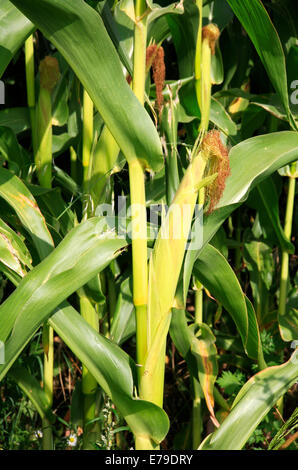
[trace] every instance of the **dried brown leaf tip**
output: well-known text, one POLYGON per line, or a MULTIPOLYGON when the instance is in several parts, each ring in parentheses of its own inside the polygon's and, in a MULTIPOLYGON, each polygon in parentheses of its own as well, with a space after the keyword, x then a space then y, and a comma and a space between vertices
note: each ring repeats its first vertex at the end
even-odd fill
POLYGON ((216 130, 209 131, 204 138, 202 144, 201 149, 207 161, 206 172, 206 176, 210 176, 216 173, 218 174, 216 178, 206 189, 205 195, 208 206, 207 213, 210 214, 215 208, 223 194, 226 180, 230 173, 229 157, 227 149, 222 142, 220 136, 220 132, 216 130))
POLYGON ((165 70, 164 54, 164 50, 162 46, 150 45, 146 51, 146 69, 148 72, 152 66, 153 72, 153 78, 156 88, 156 105, 160 115, 163 103, 163 98, 162 91, 164 86, 166 69, 165 70))
POLYGON ((40 63, 39 69, 40 75, 40 86, 45 89, 51 92, 57 83, 60 75, 58 62, 56 58, 50 56, 46 56, 40 63))
POLYGON ((209 46, 213 56, 215 53, 215 49, 216 43, 219 38, 220 34, 220 31, 218 27, 214 24, 210 24, 202 28, 202 39, 208 39, 209 43, 209 46))

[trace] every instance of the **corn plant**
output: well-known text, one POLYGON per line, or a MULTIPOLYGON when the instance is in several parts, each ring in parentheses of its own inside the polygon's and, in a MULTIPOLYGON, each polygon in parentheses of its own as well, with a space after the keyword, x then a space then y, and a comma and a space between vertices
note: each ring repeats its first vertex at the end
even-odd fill
POLYGON ((189 440, 177 448, 209 449, 242 449, 274 406, 282 417, 287 393, 296 381, 298 372, 296 350, 289 351, 297 338, 297 308, 292 262, 294 250, 294 205, 296 169, 298 150, 297 107, 290 94, 297 61, 297 39, 280 37, 270 17, 290 22, 288 7, 268 1, 267 10, 260 0, 186 0, 176 3, 141 0, 98 1, 68 0, 2 0, 0 7, 0 72, 9 94, 8 77, 14 66, 10 61, 17 53, 24 54, 23 71, 26 107, 5 106, 0 112, 0 265, 4 288, 0 312, 0 340, 6 357, 0 365, 0 379, 13 379, 42 417, 43 449, 55 449, 55 427, 60 417, 54 406, 55 339, 64 343, 81 365, 81 379, 73 393, 72 410, 80 409, 84 449, 95 449, 101 441, 109 449, 113 447, 113 435, 119 448, 129 448, 129 438, 120 431, 132 432, 136 450, 166 448, 172 421, 167 398, 166 366, 178 354, 185 362, 190 379, 185 382, 191 411, 187 425, 189 440), (29 372, 28 350, 42 327, 43 366, 38 374, 29 372), (286 353, 272 361, 265 340, 272 334, 280 340, 286 353), (223 373, 225 366, 246 371, 244 382, 223 373), (225 385, 239 380, 242 385, 235 396, 227 397, 225 385), (113 414, 116 409, 123 427, 113 434, 113 414), (287 193, 284 212, 278 207, 285 180, 287 193), (252 81, 261 73, 265 83, 259 91, 252 81), (153 205, 158 206, 158 216, 151 219, 153 205), (124 200, 130 210, 122 212, 124 200), (176 65, 171 71, 171 56, 176 65))

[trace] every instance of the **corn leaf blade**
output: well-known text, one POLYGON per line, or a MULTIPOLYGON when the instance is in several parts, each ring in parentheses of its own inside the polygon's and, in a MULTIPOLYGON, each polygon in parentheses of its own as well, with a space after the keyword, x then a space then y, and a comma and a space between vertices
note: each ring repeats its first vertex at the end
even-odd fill
POLYGON ((50 315, 52 311, 72 293, 91 279, 113 259, 119 254, 119 250, 126 245, 125 240, 118 239, 111 233, 102 233, 102 228, 98 218, 93 218, 73 229, 53 252, 29 273, 23 279, 16 290, 12 293, 0 307, 0 339, 5 342, 6 363, 0 366, 0 377, 4 376, 34 333, 50 315))
POLYGON ((31 236, 32 240, 35 245, 41 259, 47 256, 53 248, 53 241, 44 219, 34 198, 23 182, 16 176, 6 169, 0 167, 0 195, 14 210, 18 216, 22 224, 31 236))
POLYGON ((139 158, 146 166, 156 171, 162 167, 163 162, 161 144, 155 127, 149 116, 128 85, 123 74, 120 60, 99 14, 82 0, 72 0, 72 2, 66 2, 62 0, 13 0, 13 4, 21 10, 43 33, 58 49, 72 68, 89 94, 114 138, 128 160, 139 158))
MULTIPOLYGON (((226 179, 226 185, 223 196, 214 212, 204 219, 203 245, 199 251, 210 241, 222 224, 234 210, 238 208, 247 198, 250 191, 264 179, 278 169, 296 160, 298 156, 298 133, 290 131, 284 131, 276 133, 254 137, 244 141, 232 148, 229 155, 231 172, 230 176, 226 179)), ((184 288, 188 289, 193 264, 200 254, 194 250, 188 250, 186 254, 184 266, 184 288)))
POLYGON ((150 402, 138 399, 133 397, 133 376, 132 371, 135 367, 130 357, 114 343, 98 333, 85 322, 82 318, 72 307, 69 306, 60 310, 53 315, 49 321, 55 330, 82 362, 86 365, 88 369, 96 379, 100 385, 111 398, 125 419, 135 435, 147 436, 157 443, 161 442, 167 433, 169 426, 167 415, 162 409, 150 402))
POLYGON ((278 400, 293 384, 297 380, 298 368, 296 353, 294 353, 288 362, 279 366, 270 367, 253 376, 242 388, 238 394, 233 404, 232 410, 216 432, 208 436, 203 442, 200 447, 201 450, 238 450, 242 449, 248 439, 258 425, 278 400))
POLYGON ((223 255, 215 248, 211 245, 207 245, 200 253, 198 260, 194 264, 193 274, 211 293, 223 306, 231 315, 236 325, 241 337, 245 349, 250 358, 258 359, 261 346, 258 327, 254 328, 253 325, 256 325, 255 315, 252 307, 250 318, 248 315, 246 300, 241 288, 240 284, 233 270, 223 255))
POLYGON ((277 32, 265 8, 260 0, 243 0, 240 2, 237 0, 227 0, 233 11, 240 21, 250 37, 264 66, 271 81, 281 99, 287 114, 290 123, 293 128, 297 130, 297 127, 289 106, 289 98, 287 83, 287 79, 286 62, 282 46, 277 32))
POLYGON ((8 0, 1 0, 0 11, 0 21, 1 25, 0 34, 0 79, 3 74, 7 66, 15 54, 22 45, 26 39, 34 30, 34 25, 8 0))

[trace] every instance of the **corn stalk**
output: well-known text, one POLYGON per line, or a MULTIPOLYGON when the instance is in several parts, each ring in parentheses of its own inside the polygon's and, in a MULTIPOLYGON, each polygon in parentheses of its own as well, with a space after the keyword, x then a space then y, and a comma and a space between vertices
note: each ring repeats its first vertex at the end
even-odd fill
MULTIPOLYGON (((133 300, 136 312, 136 330, 137 350, 136 354, 139 367, 140 375, 143 369, 147 348, 146 326, 147 320, 148 282, 147 251, 146 203, 144 175, 144 171, 141 163, 139 159, 133 159, 129 164, 130 195, 132 212, 131 215, 132 237, 132 261, 133 283, 133 300)), ((134 51, 133 58, 133 80, 132 85, 133 91, 140 102, 144 104, 144 97, 146 70, 147 19, 145 13, 147 8, 145 0, 136 0, 135 5, 134 51)))
MULTIPOLYGON (((33 109, 34 99, 34 80, 32 84, 34 69, 32 43, 32 39, 29 38, 26 48, 28 59, 30 66, 27 70, 27 80, 29 91, 28 97, 32 107, 30 108, 32 123, 35 123, 32 128, 33 132, 33 148, 36 144, 36 150, 35 159, 39 181, 41 186, 47 188, 51 188, 52 184, 52 113, 51 94, 57 82, 59 75, 59 69, 57 59, 47 56, 40 64, 40 89, 36 112, 36 122, 34 120, 34 113, 33 109)), ((54 355, 53 328, 46 323, 43 325, 43 335, 42 335, 44 354, 44 390, 50 407, 53 401, 53 369, 54 355)), ((42 421, 43 429, 43 450, 49 450, 53 449, 53 443, 52 428, 50 423, 45 416, 42 421)))

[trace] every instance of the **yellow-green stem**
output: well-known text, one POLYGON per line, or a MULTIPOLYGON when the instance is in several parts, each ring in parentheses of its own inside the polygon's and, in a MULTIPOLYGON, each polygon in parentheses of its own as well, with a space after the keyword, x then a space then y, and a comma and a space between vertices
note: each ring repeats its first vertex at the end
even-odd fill
POLYGON ((36 121, 38 124, 36 131, 36 148, 35 161, 37 169, 39 182, 42 187, 51 188, 52 182, 52 116, 51 93, 48 89, 40 88, 38 104, 36 115, 36 121))
MULTIPOLYGON (((280 282, 280 291, 279 298, 278 315, 285 315, 286 313, 287 288, 288 284, 289 268, 289 256, 288 252, 284 251, 282 253, 281 275, 280 282)), ((295 178, 290 176, 289 180, 287 202, 285 220, 284 231, 286 238, 290 241, 291 237, 294 206, 295 190, 295 178)), ((291 166, 294 168, 295 164, 291 166)))
MULTIPOLYGON (((44 391, 48 401, 49 407, 50 408, 52 407, 53 399, 53 366, 54 356, 53 333, 53 328, 48 325, 49 324, 44 324, 43 329, 43 346, 45 351, 44 354, 44 391)), ((49 421, 45 417, 42 421, 42 432, 43 430, 42 444, 43 450, 53 450, 53 444, 52 427, 49 421)))
MULTIPOLYGON (((192 439, 193 449, 197 449, 201 441, 201 436, 203 427, 202 410, 202 393, 201 388, 199 383, 195 377, 193 377, 193 389, 194 395, 192 415, 192 439)), ((195 323, 198 324, 203 322, 203 285, 197 280, 195 280, 195 323)), ((203 207, 205 198, 205 188, 201 188, 199 192, 198 202, 200 207, 203 207)), ((201 16, 201 10, 200 13, 201 16)))
MULTIPOLYGON (((96 396, 97 382, 84 364, 82 367, 82 389, 84 404, 83 402, 84 417, 83 415, 84 429, 83 449, 92 449, 92 437, 97 428, 97 422, 90 422, 96 418, 96 396)), ((80 299, 80 308, 81 314, 88 324, 98 331, 98 316, 93 306, 82 288, 78 292, 80 299)))
POLYGON ((84 88, 83 97, 83 143, 82 154, 83 176, 83 187, 84 197, 83 218, 87 218, 90 210, 90 204, 89 185, 91 166, 91 154, 93 138, 93 103, 89 95, 84 88))
MULTIPOLYGON (((133 300, 136 311, 136 352, 140 382, 147 350, 147 317, 148 283, 147 248, 146 198, 145 195, 145 189, 144 172, 140 162, 137 160, 129 164, 130 195, 132 210, 132 254, 133 276, 133 300)), ((133 78, 132 87, 135 94, 141 103, 144 104, 146 71, 147 22, 146 13, 147 6, 145 0, 135 0, 135 12, 136 20, 134 30, 133 78)), ((153 449, 153 444, 149 438, 136 438, 135 445, 137 450, 146 449, 153 449)))
POLYGON ((134 42, 133 65, 133 76, 132 87, 135 94, 139 100, 143 104, 144 102, 145 89, 146 71, 146 57, 147 35, 147 19, 145 14, 147 7, 145 0, 135 0, 135 11, 136 21, 134 31, 134 42))
POLYGON ((193 450, 198 449, 202 439, 201 438, 203 426, 202 411, 202 394, 200 385, 196 378, 193 377, 193 384, 194 396, 192 414, 192 440, 193 450))
MULTIPOLYGON (((33 145, 36 151, 35 156, 35 162, 37 167, 38 177, 41 186, 47 188, 51 188, 52 184, 52 117, 51 92, 47 89, 41 86, 40 89, 36 114, 36 121, 37 127, 35 127, 35 120, 32 128, 33 134, 33 145)), ((43 332, 44 364, 44 388, 49 404, 51 408, 53 401, 53 366, 54 356, 53 329, 46 322, 43 326, 43 332)), ((53 450, 53 444, 52 427, 48 420, 44 418, 42 423, 43 431, 42 445, 44 450, 53 450)), ((30 41, 27 46, 32 60, 32 52, 33 42, 30 41)), ((34 96, 31 83, 30 100, 30 104, 33 105, 34 96)), ((32 63, 30 75, 32 80, 32 63)))
MULTIPOLYGON (((84 194, 83 209, 83 219, 87 219, 91 211, 90 188, 90 175, 92 164, 93 124, 93 116, 94 108, 93 103, 87 91, 84 88, 83 95, 83 136, 82 155, 83 177, 83 190, 84 194)), ((95 419, 96 413, 96 396, 97 382, 84 364, 82 366, 82 389, 84 404, 83 403, 84 414, 83 418, 84 428, 84 432, 83 447, 85 450, 93 448, 92 442, 94 438, 97 426, 97 423, 91 422, 95 419)), ((80 310, 82 316, 88 324, 98 331, 98 316, 92 304, 82 288, 78 292, 80 299, 80 310)))
MULTIPOLYGON (((203 427, 202 410, 202 395, 201 388, 196 378, 193 376, 193 389, 194 395, 192 415, 192 437, 193 449, 197 449, 201 441, 201 435, 203 427)), ((199 281, 195 280, 195 323, 198 324, 203 322, 203 285, 199 281)), ((199 204, 204 204, 204 188, 202 188, 199 193, 199 204)))
POLYGON ((195 300, 195 324, 202 323, 203 319, 203 288, 202 284, 198 281, 196 281, 195 300))
MULTIPOLYGON (((289 254, 283 249, 282 255, 281 272, 280 285, 279 300, 278 311, 278 315, 281 316, 286 314, 287 291, 288 289, 289 267, 289 254)), ((291 239, 292 225, 294 208, 295 190, 295 185, 296 181, 295 177, 290 177, 289 180, 287 201, 285 218, 284 233, 286 237, 290 242, 291 239)), ((281 414, 283 414, 283 396, 277 401, 277 407, 281 414)), ((294 174, 295 168, 295 162, 291 166, 291 173, 294 174)))
POLYGON ((201 116, 200 131, 204 132, 208 130, 210 114, 211 94, 212 85, 211 80, 211 58, 212 54, 208 38, 205 38, 202 42, 202 53, 201 57, 202 63, 202 68, 203 72, 201 80, 201 116))
MULTIPOLYGON (((137 362, 140 366, 144 366, 144 360, 147 350, 147 341, 146 337, 147 323, 148 276, 147 257, 147 236, 146 213, 146 203, 144 173, 142 166, 138 159, 129 164, 130 195, 132 210, 132 248, 133 280, 133 299, 136 310, 136 318, 137 358, 137 362)), ((135 9, 136 21, 134 31, 133 79, 133 91, 139 100, 143 105, 144 101, 146 71, 147 20, 145 13, 147 7, 145 0, 135 0, 135 9)), ((139 368, 141 374, 142 367, 139 368)))
POLYGON ((25 42, 25 61, 26 77, 27 97, 27 101, 29 109, 31 126, 32 134, 32 139, 33 151, 35 151, 35 81, 34 76, 35 78, 34 61, 34 50, 33 35, 30 35, 25 42))
POLYGON ((94 149, 92 157, 92 167, 90 183, 90 193, 96 207, 99 203, 106 202, 107 186, 111 176, 111 172, 114 170, 119 153, 119 147, 106 125, 105 124, 98 141, 94 149))
POLYGON ((202 44, 202 16, 203 4, 203 0, 196 0, 196 5, 199 11, 199 19, 197 39, 196 45, 195 64, 195 86, 197 98, 197 100, 200 110, 202 106, 201 80, 201 74, 202 76, 201 66, 202 44))
POLYGON ((139 372, 142 373, 144 364, 144 360, 147 352, 147 311, 148 289, 147 243, 146 206, 144 179, 144 174, 143 169, 138 160, 129 164, 130 195, 131 201, 132 251, 133 279, 133 300, 136 311, 136 327, 137 349, 137 362, 139 366, 139 372))

